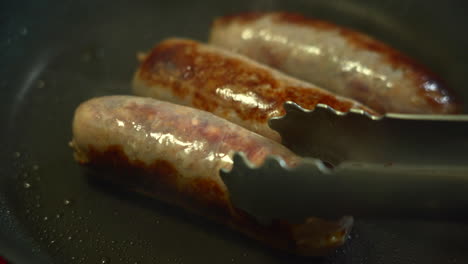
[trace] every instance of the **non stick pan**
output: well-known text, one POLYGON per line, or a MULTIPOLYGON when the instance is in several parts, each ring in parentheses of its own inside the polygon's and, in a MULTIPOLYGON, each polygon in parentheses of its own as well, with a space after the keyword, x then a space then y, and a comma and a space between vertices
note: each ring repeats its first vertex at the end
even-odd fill
POLYGON ((232 1, 125 1, 17 0, 0 2, 0 122, 1 126, 0 179, 0 255, 14 263, 335 263, 468 263, 468 223, 445 220, 405 219, 358 219, 350 239, 344 247, 326 258, 301 258, 274 251, 215 224, 154 200, 144 198, 92 180, 86 171, 74 162, 68 142, 71 138, 71 120, 75 107, 82 101, 95 96, 130 93, 130 80, 137 63, 135 52, 147 50, 163 38, 177 36, 206 40, 210 23, 214 17, 228 13, 251 10, 287 10, 329 20, 364 31, 409 54, 444 77, 464 101, 468 103, 468 90, 465 84, 468 73, 468 15, 468 4, 462 1, 389 0, 311 1, 242 0, 232 1))

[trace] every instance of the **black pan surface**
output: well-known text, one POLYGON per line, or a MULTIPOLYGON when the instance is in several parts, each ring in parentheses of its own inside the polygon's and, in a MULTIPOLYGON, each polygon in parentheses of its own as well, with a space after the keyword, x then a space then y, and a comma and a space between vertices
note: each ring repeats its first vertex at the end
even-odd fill
POLYGON ((326 258, 301 258, 273 251, 222 227, 159 202, 121 191, 94 181, 73 161, 68 142, 71 138, 71 121, 74 109, 80 102, 95 96, 130 93, 130 79, 137 65, 135 52, 147 50, 165 37, 176 36, 206 40, 210 23, 215 16, 246 10, 288 10, 326 19, 364 31, 411 55, 437 72, 468 102, 468 89, 464 86, 468 71, 468 35, 464 30, 468 24, 467 5, 461 1, 442 1, 432 2, 417 0, 367 1, 363 0, 335 1, 278 1, 274 0, 202 1, 45 1, 13 1, 0 3, 0 120, 1 124, 0 181, 0 254, 16 263, 334 263, 468 263, 468 224, 459 222, 397 219, 358 219, 350 240, 343 248, 326 258))

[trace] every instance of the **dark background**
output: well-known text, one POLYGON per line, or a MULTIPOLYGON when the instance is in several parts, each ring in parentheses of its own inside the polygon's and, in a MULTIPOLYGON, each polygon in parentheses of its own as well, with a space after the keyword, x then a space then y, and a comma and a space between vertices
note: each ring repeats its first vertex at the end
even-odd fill
POLYGON ((387 0, 383 1, 345 0, 285 1, 268 0, 248 1, 81 1, 80 0, 0 1, 0 249, 0 253, 17 263, 275 263, 468 263, 467 243, 468 224, 454 222, 394 219, 358 219, 350 241, 341 249, 327 258, 303 259, 275 252, 224 228, 160 203, 89 182, 84 172, 73 160, 67 144, 71 137, 70 127, 74 109, 80 102, 95 96, 130 93, 130 80, 137 65, 136 52, 146 50, 165 37, 176 36, 206 40, 212 19, 217 16, 247 10, 289 10, 328 20, 363 31, 400 49, 428 66, 444 78, 466 103, 468 98, 465 80, 468 75, 468 37, 466 33, 468 4, 462 1, 387 0))

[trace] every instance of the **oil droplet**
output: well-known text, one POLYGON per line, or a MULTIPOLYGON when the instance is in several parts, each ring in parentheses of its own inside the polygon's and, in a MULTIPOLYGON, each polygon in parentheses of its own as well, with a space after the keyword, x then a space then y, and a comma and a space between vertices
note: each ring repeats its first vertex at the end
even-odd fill
POLYGON ((129 242, 130 245, 134 245, 134 242, 132 241, 129 242))
POLYGON ((91 52, 84 52, 82 55, 82 59, 84 62, 88 62, 92 60, 93 56, 92 56, 91 52))
POLYGON ((62 217, 62 215, 61 214, 57 214, 55 215, 56 219, 58 219, 62 217))
POLYGON ((25 27, 23 27, 22 29, 21 27, 20 34, 24 36, 28 34, 28 29, 25 27))
POLYGON ((68 240, 72 240, 72 236, 68 236, 67 238, 68 240))
POLYGON ((48 219, 47 215, 46 217, 45 215, 43 218, 44 221, 47 221, 48 219))
POLYGON ((34 206, 36 206, 36 208, 40 208, 41 206, 42 205, 38 203, 34 206))
POLYGON ((31 184, 27 182, 24 182, 23 185, 23 187, 27 189, 31 188, 31 184))
POLYGON ((106 257, 102 257, 100 263, 102 264, 106 264, 110 263, 110 258, 106 257))
POLYGON ((14 152, 14 154, 13 154, 15 158, 17 158, 21 157, 21 153, 19 152, 14 152))
POLYGON ((70 258, 73 260, 77 259, 73 256, 70 258))
POLYGON ((42 80, 38 80, 37 83, 37 88, 43 88, 45 86, 45 82, 42 80))
POLYGON ((71 205, 72 203, 72 201, 68 199, 65 199, 64 201, 64 205, 67 206, 71 205))

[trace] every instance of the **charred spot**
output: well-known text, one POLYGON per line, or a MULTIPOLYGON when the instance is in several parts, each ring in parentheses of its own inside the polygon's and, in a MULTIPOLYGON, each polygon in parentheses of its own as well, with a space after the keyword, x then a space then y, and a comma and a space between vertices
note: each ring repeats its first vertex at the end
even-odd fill
POLYGON ((98 151, 90 145, 88 148, 89 163, 85 164, 95 170, 97 176, 110 182, 119 185, 128 190, 141 190, 145 193, 149 193, 154 195, 171 196, 178 200, 182 200, 194 207, 199 207, 219 215, 227 215, 229 206, 226 193, 217 181, 204 177, 197 177, 190 179, 188 185, 184 184, 183 177, 176 168, 176 166, 165 160, 156 160, 150 164, 146 164, 138 160, 130 160, 120 145, 109 146, 105 151, 98 151))
POLYGON ((131 189, 132 188, 144 186, 150 191, 159 185, 170 186, 174 187, 179 176, 177 169, 170 162, 163 160, 157 160, 148 165, 141 161, 137 160, 130 160, 124 151, 122 147, 118 145, 110 146, 104 151, 98 151, 91 146, 88 146, 88 152, 89 162, 87 165, 103 173, 99 175, 112 181, 126 186, 131 189))

